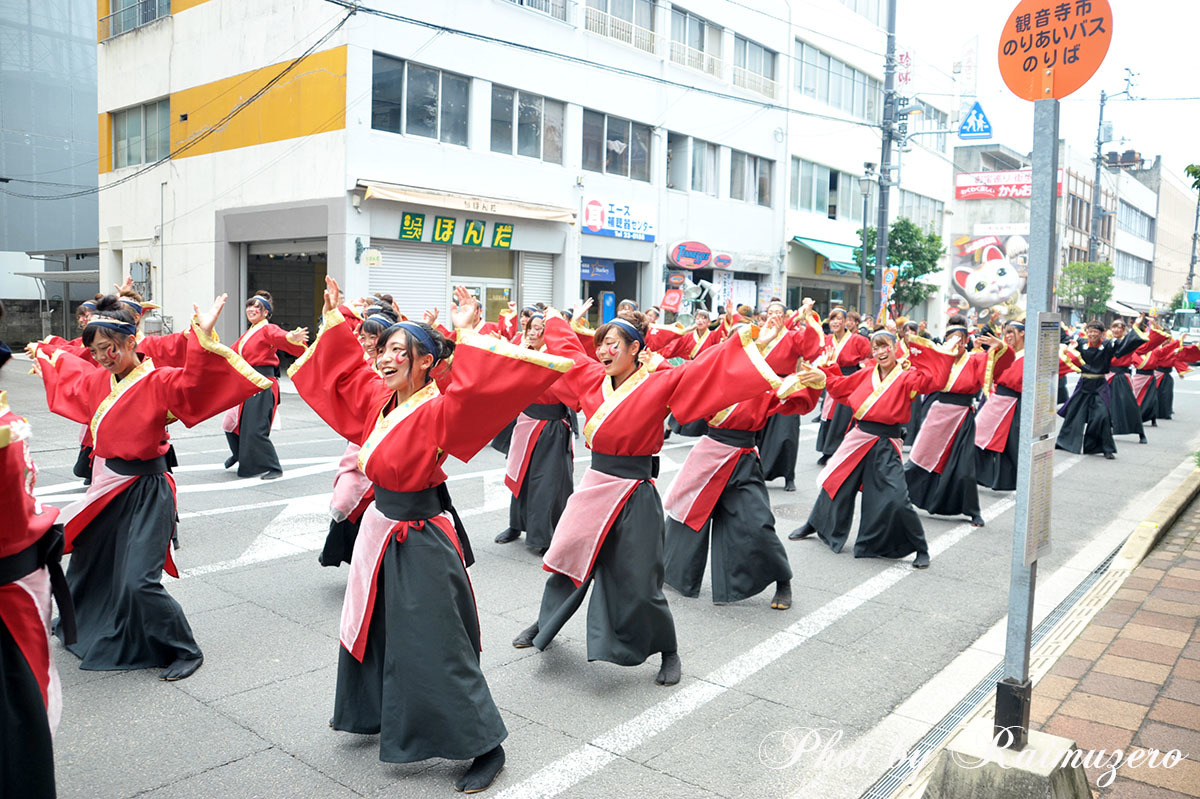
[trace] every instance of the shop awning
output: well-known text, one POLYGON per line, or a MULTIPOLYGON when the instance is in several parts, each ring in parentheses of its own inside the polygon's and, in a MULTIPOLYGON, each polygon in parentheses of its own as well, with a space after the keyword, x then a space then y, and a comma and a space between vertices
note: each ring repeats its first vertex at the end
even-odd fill
POLYGON ((574 224, 577 213, 567 208, 502 198, 479 196, 404 185, 359 180, 357 186, 366 190, 363 199, 378 199, 453 209, 462 211, 563 223, 574 224))
POLYGON ((1110 298, 1106 303, 1108 310, 1118 315, 1134 317, 1138 316, 1142 312, 1110 298))
POLYGON ((17 272, 13 274, 34 278, 45 282, 60 283, 86 283, 99 285, 99 270, 80 270, 78 271, 56 271, 34 272, 17 272))
POLYGON ((855 246, 798 236, 794 236, 793 241, 812 250, 825 259, 826 267, 832 271, 856 274, 860 274, 860 267, 855 263, 854 252, 855 246))

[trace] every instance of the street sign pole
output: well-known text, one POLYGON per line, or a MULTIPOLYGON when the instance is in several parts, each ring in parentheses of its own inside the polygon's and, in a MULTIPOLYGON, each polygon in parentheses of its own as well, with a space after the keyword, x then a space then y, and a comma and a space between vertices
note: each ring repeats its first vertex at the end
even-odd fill
MULTIPOLYGON (((1040 518, 1048 509, 1048 474, 1042 473, 1034 487, 1035 465, 1035 448, 1040 454, 1048 444, 1039 423, 1037 395, 1046 376, 1038 374, 1038 366, 1048 342, 1041 334, 1041 315, 1050 309, 1055 269, 1058 153, 1059 100, 1048 99, 1035 101, 1030 234, 1027 291, 1026 338, 1020 418, 1020 437, 1005 657, 1002 679, 997 685, 994 731, 999 745, 1015 749, 1023 748, 1027 740, 1031 693, 1029 667, 1037 562, 1027 557, 1029 537, 1043 530, 1047 520, 1040 518), (1031 501, 1031 491, 1044 493, 1045 502, 1031 501)), ((1057 357, 1057 336, 1053 345, 1057 357)), ((1048 443, 1052 453, 1053 436, 1048 443)))

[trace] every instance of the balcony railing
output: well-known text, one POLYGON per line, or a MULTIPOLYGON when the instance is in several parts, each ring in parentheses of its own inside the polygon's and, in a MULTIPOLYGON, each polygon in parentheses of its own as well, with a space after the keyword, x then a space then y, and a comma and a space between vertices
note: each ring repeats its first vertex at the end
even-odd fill
POLYGON ((99 20, 99 41, 105 41, 150 23, 156 20, 170 15, 170 0, 139 0, 130 5, 114 12, 99 20))
POLYGON ((720 57, 695 49, 678 41, 670 41, 670 57, 673 62, 686 66, 716 77, 721 79, 723 71, 723 63, 720 57))
POLYGON ((656 52, 655 35, 653 31, 641 27, 629 21, 624 20, 589 6, 586 10, 586 17, 585 24, 586 30, 614 39, 652 54, 656 52))
POLYGON ((741 67, 733 66, 733 81, 734 85, 762 94, 773 99, 777 97, 778 87, 777 82, 741 67))
POLYGON ((576 4, 571 0, 507 0, 508 2, 535 10, 565 22, 570 20, 569 15, 576 4))

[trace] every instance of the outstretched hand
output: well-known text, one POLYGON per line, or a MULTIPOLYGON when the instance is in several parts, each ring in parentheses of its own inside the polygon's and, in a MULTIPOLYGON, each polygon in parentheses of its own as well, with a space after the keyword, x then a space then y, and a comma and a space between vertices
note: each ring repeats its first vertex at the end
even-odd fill
POLYGON ((331 276, 327 275, 325 279, 326 288, 324 294, 323 312, 329 312, 338 307, 338 300, 341 293, 338 285, 336 279, 331 276))
POLYGON ((286 337, 289 342, 299 345, 304 345, 307 343, 308 333, 307 327, 297 327, 286 334, 286 337))
POLYGON ((423 321, 427 324, 431 326, 435 325, 440 313, 438 308, 435 307, 431 310, 425 310, 423 313, 423 321))
POLYGON ((467 329, 472 328, 476 313, 477 301, 464 286, 456 286, 454 290, 454 299, 451 304, 450 315, 454 329, 467 329))
POLYGON ((211 307, 207 313, 201 314, 199 307, 193 303, 193 311, 197 325, 206 333, 204 334, 211 336, 216 322, 219 317, 227 299, 228 294, 222 294, 215 298, 211 307))

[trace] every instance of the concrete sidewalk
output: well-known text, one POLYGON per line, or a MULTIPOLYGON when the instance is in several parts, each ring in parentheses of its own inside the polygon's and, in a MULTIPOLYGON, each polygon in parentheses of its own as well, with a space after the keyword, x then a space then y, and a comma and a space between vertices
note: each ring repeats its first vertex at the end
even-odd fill
POLYGON ((1153 549, 1033 690, 1030 727, 1075 741, 1080 751, 1123 750, 1126 759, 1138 750, 1180 751, 1187 758, 1169 767, 1121 766, 1111 784, 1101 777, 1108 769, 1096 767, 1087 769, 1093 795, 1105 799, 1177 799, 1200 796, 1200 499, 1194 499, 1153 549))

